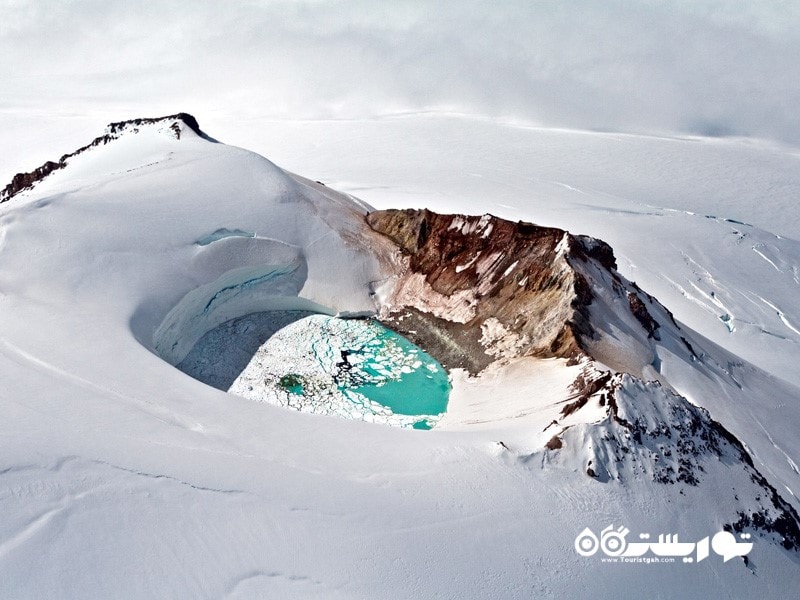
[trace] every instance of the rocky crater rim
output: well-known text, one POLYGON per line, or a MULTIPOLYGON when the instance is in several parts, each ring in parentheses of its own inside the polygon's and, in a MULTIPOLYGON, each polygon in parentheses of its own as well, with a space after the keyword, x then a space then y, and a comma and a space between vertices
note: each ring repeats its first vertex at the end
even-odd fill
POLYGON ((390 209, 370 212, 365 218, 368 226, 395 244, 399 252, 399 274, 390 293, 379 310, 381 320, 431 353, 447 368, 463 368, 475 375, 498 359, 528 356, 577 360, 589 353, 583 339, 596 337, 587 310, 593 299, 591 284, 575 265, 589 261, 616 277, 616 261, 611 247, 600 240, 526 222, 513 222, 488 214, 480 216, 441 214, 425 209, 390 209))
POLYGON ((105 145, 119 138, 124 132, 131 131, 136 133, 140 127, 159 124, 168 126, 175 138, 180 139, 182 130, 181 123, 198 136, 209 141, 215 141, 201 130, 195 117, 187 113, 182 112, 171 115, 152 118, 138 118, 122 121, 109 123, 103 135, 96 138, 84 146, 70 153, 62 155, 58 160, 46 162, 32 171, 17 173, 12 179, 0 192, 0 203, 8 201, 21 192, 31 189, 55 171, 65 168, 70 160, 92 148, 105 145))

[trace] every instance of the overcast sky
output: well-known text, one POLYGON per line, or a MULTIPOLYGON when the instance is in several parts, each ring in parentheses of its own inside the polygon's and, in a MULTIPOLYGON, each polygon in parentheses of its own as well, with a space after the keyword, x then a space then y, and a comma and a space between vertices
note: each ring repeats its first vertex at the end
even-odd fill
POLYGON ((800 0, 672 0, 584 0, 522 1, 234 0, 224 1, 0 0, 0 129, 12 130, 16 119, 96 116, 106 121, 185 110, 195 113, 200 121, 253 118, 363 118, 407 111, 429 110, 462 112, 547 126, 614 131, 756 136, 800 145, 800 0))

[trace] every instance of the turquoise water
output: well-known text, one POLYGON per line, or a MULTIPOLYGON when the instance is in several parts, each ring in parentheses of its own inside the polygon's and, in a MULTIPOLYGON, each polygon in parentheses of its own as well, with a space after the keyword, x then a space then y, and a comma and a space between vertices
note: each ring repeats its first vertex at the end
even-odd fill
POLYGON ((451 387, 447 373, 438 361, 413 343, 373 320, 340 318, 303 311, 269 311, 248 315, 225 323, 203 336, 179 367, 193 376, 214 386, 255 400, 271 402, 297 410, 417 429, 431 429, 446 411, 451 387))
POLYGON ((288 391, 296 395, 303 395, 304 393, 302 378, 295 374, 288 374, 281 377, 279 381, 279 385, 288 391))
MULTIPOLYGON (((368 322, 368 326, 375 329, 378 344, 371 345, 361 353, 364 361, 358 365, 359 369, 368 376, 368 380, 359 385, 345 388, 363 395, 371 400, 389 408, 396 414, 411 415, 437 415, 445 412, 451 387, 445 370, 433 357, 405 338, 375 322, 368 322), (389 368, 390 374, 386 373, 388 364, 395 368, 389 368)), ((426 428, 424 420, 416 423, 415 428, 426 428)))
POLYGON ((405 425, 418 429, 430 429, 446 410, 451 387, 446 371, 436 359, 410 341, 373 320, 345 319, 317 315, 306 320, 317 328, 311 347, 313 355, 324 370, 329 373, 336 388, 358 409, 365 407, 365 399, 390 409, 394 414, 408 417, 420 416, 419 420, 404 418, 405 425))

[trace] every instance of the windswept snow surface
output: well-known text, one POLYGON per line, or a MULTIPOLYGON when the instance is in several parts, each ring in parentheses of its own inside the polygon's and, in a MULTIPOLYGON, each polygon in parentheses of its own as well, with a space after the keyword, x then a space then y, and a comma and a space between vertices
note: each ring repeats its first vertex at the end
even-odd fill
MULTIPOLYGON (((36 187, 0 207, 0 596, 12 598, 402 598, 661 597, 666 598, 791 597, 800 583, 798 556, 757 537, 747 563, 712 554, 697 563, 610 563, 577 554, 573 544, 583 528, 628 527, 634 535, 677 534, 688 543, 716 534, 724 524, 731 454, 702 458, 708 477, 701 487, 659 484, 646 479, 600 483, 572 461, 551 460, 543 445, 551 435, 546 429, 579 366, 524 358, 476 379, 455 373, 452 403, 436 430, 414 431, 297 412, 223 393, 175 369, 205 333, 234 318, 268 309, 368 315, 384 274, 381 240, 363 239, 362 206, 320 185, 289 175, 259 155, 197 137, 185 128, 179 139, 151 126, 80 156, 36 187)), ((520 129, 480 122, 412 118, 372 124, 272 125, 317 150, 303 171, 376 204, 413 205, 522 218, 602 237, 616 246, 621 270, 675 311, 676 317, 726 349, 693 334, 714 357, 743 357, 762 369, 725 363, 694 371, 678 351, 659 350, 662 374, 755 450, 754 460, 796 507, 798 451, 797 330, 798 213, 789 199, 797 183, 796 155, 740 140, 670 140, 520 129), (364 135, 350 154, 325 157, 325 130, 343 141, 364 135), (772 207, 754 203, 780 175, 786 177, 772 207), (384 127, 406 131, 402 152, 384 127), (691 164, 694 179, 677 181, 691 164), (718 318, 730 314, 733 331, 718 318), (734 171, 742 188, 727 180, 734 171)), ((647 389, 649 403, 665 394, 647 389)))
POLYGON ((764 141, 739 138, 660 137, 537 128, 470 117, 412 114, 383 119, 355 121, 248 122, 241 127, 262 127, 264 143, 256 149, 286 168, 323 181, 335 188, 358 196, 378 208, 426 207, 439 212, 490 214, 513 220, 525 220, 603 239, 614 248, 621 273, 658 298, 680 321, 752 363, 796 385, 800 384, 800 303, 796 300, 800 287, 800 150, 764 141))

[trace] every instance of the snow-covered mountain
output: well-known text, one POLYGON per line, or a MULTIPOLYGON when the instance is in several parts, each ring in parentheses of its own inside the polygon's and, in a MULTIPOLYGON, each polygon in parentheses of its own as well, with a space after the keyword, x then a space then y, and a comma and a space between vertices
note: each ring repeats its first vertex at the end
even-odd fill
POLYGON ((91 144, 14 180, 3 192, 0 213, 0 361, 4 483, 0 588, 8 597, 77 596, 136 597, 574 597, 589 585, 598 598, 645 586, 661 597, 787 596, 800 580, 800 530, 796 428, 800 422, 800 389, 718 345, 681 322, 657 299, 618 272, 613 248, 594 238, 488 215, 440 214, 427 210, 376 210, 346 194, 284 171, 258 155, 217 142, 202 132, 193 116, 182 114, 115 123, 91 144), (425 366, 431 369, 416 385, 429 385, 440 367, 450 375, 446 412, 407 414, 368 395, 425 366), (639 545, 639 555, 603 546, 605 558, 631 557, 631 564, 608 562, 576 544, 586 527, 599 534, 609 524, 642 535, 676 534, 692 548, 639 545), (655 555, 675 562, 643 565, 632 559, 655 555), (387 347, 393 352, 376 368, 371 362, 387 347), (737 552, 734 534, 753 548, 737 552))

